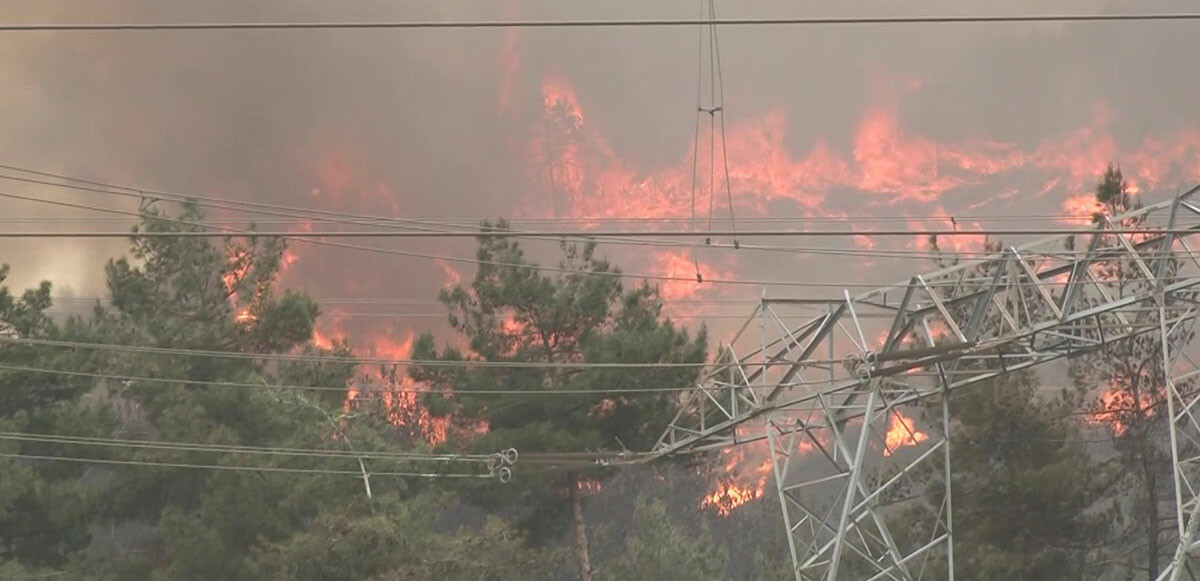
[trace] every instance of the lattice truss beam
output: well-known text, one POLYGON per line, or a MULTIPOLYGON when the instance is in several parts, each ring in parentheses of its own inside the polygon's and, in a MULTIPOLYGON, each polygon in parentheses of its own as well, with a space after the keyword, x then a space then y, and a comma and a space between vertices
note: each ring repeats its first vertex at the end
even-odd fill
POLYGON ((983 259, 955 264, 891 286, 833 300, 763 299, 693 392, 686 394, 683 409, 657 443, 656 454, 665 455, 764 441, 769 451, 796 579, 953 579, 953 522, 950 449, 946 438, 952 419, 947 392, 1136 337, 1158 337, 1163 348, 1172 455, 1175 460, 1177 538, 1181 547, 1162 579, 1188 579, 1199 563, 1190 561, 1200 548, 1195 539, 1200 517, 1200 420, 1196 417, 1197 393, 1191 386, 1200 369, 1187 352, 1200 299, 1200 263, 1189 244, 1200 231, 1200 204, 1191 201, 1199 186, 1173 200, 1097 221, 1090 229, 995 250, 983 259), (908 525, 900 532, 887 525, 899 515, 908 525), (924 433, 909 417, 923 416, 924 433))

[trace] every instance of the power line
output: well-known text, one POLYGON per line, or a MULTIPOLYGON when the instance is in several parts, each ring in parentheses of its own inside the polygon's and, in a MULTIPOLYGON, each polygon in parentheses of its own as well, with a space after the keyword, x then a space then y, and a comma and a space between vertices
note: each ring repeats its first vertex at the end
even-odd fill
MULTIPOLYGON (((504 267, 528 269, 559 273, 576 274, 581 271, 566 268, 525 263, 511 263, 451 256, 358 245, 289 234, 281 237, 289 240, 324 246, 357 250, 377 253, 476 265, 490 265, 504 267)), ((635 280, 674 281, 695 283, 694 278, 647 274, 640 274, 612 271, 592 271, 591 275, 635 280)), ((95 211, 144 217, 137 213, 27 197, 12 194, 0 193, 0 197, 19 199, 32 202, 91 210, 95 211)), ((714 284, 766 286, 824 286, 817 283, 801 283, 786 281, 736 280, 718 280, 707 281, 714 284)), ((167 217, 155 217, 152 219, 202 228, 206 226, 202 223, 190 222, 167 217)), ((218 227, 232 237, 258 235, 257 233, 218 227)), ((125 237, 132 237, 134 233, 126 233, 125 237)), ((117 194, 118 192, 103 192, 117 194)))
POLYGON ((73 436, 58 434, 45 434, 22 432, 0 432, 0 440, 7 440, 61 444, 72 444, 144 449, 260 455, 386 460, 412 462, 420 461, 441 462, 463 462, 484 463, 496 459, 498 455, 470 455, 399 453, 372 451, 329 450, 301 448, 208 444, 202 443, 73 436))
MULTIPOLYGON (((510 263, 439 255, 359 245, 302 237, 284 233, 282 238, 315 244, 397 255, 479 265, 485 264, 504 267, 534 269, 543 271, 575 274, 579 271, 566 268, 523 263, 510 263)), ((90 188, 73 185, 45 182, 10 176, 0 176, 4 179, 12 179, 109 194, 136 197, 144 200, 150 195, 177 198, 181 201, 195 200, 196 198, 179 194, 136 189, 123 186, 112 186, 87 180, 0 164, 0 169, 7 169, 108 187, 122 188, 130 191, 123 192, 90 188)), ((877 283, 835 283, 755 280, 749 279, 711 279, 705 282, 727 285, 846 288, 850 287, 877 288, 877 283)), ((669 282, 682 282, 702 284, 689 277, 630 273, 609 271, 594 271, 592 275, 669 282)), ((6 197, 36 202, 142 217, 135 213, 0 193, 0 197, 6 197)), ((164 217, 156 217, 160 220, 203 228, 202 224, 164 217)), ((1068 230, 1056 229, 1056 233, 1090 234, 1096 230, 1078 229, 1068 230)), ((265 235, 261 233, 248 233, 226 228, 219 228, 233 235, 265 235)), ((1152 234, 1166 234, 1169 230, 1147 230, 1152 234)), ((246 202, 247 205, 272 207, 272 205, 246 202)), ((1138 229, 1126 229, 1119 232, 1137 233, 1138 229)), ((463 235, 477 235, 477 232, 459 232, 463 235)), ((918 232, 905 230, 906 235, 913 235, 918 232)), ((195 232, 199 234, 218 235, 211 232, 195 232)), ((1193 234, 1193 230, 1185 230, 1181 234, 1193 234)), ((519 237, 521 235, 507 232, 509 236, 519 237)), ((241 210, 268 213, 260 210, 241 210)), ((1111 234, 1119 230, 1105 230, 1111 234)), ((974 231, 977 236, 984 231, 974 231)))
MULTIPOLYGON (((533 269, 548 272, 575 274, 579 271, 561 267, 494 261, 359 245, 289 234, 281 237, 290 240, 316 245, 357 250, 377 253, 476 265, 489 265, 513 268, 533 269)), ((830 285, 823 283, 809 282, 721 279, 708 279, 707 283, 727 285, 818 287, 835 286, 840 289, 849 286, 859 286, 865 288, 875 288, 878 284, 866 283, 843 285, 830 285)), ((689 277, 608 271, 592 271, 590 275, 627 279, 667 282, 685 282, 693 284, 702 284, 689 277)), ((138 213, 43 199, 4 193, 0 193, 0 197, 23 200, 32 202, 144 218, 138 213)), ((164 217, 154 217, 154 219, 188 226, 204 228, 205 224, 164 217)), ((247 236, 260 234, 223 227, 214 227, 232 236, 247 236)), ((144 196, 99 190, 90 190, 104 194, 144 196)), ((4 179, 11 179, 9 175, 0 177, 4 179)), ((132 232, 125 236, 133 236, 132 232)))
MULTIPOLYGON (((855 223, 867 221, 884 222, 934 221, 943 222, 970 220, 1015 221, 1081 219, 1078 214, 1013 214, 940 216, 936 215, 906 215, 898 214, 889 216, 829 216, 815 215, 788 217, 741 217, 737 219, 741 223, 851 222, 855 223)), ((681 222, 690 221, 685 217, 627 217, 598 216, 594 217, 530 218, 505 218, 510 224, 585 224, 608 223, 632 223, 647 224, 681 222)), ((51 216, 22 216, 18 217, 0 217, 0 223, 126 223, 129 221, 115 218, 51 216)), ((442 224, 448 227, 475 228, 488 217, 428 217, 412 219, 420 222, 442 224)), ((309 225, 314 219, 274 219, 254 220, 254 225, 309 225)), ((377 217, 372 219, 364 218, 359 221, 364 225, 378 227, 392 226, 395 218, 377 217)), ((252 224, 239 219, 206 218, 205 223, 216 224, 237 225, 248 227, 252 224)), ((70 187, 65 184, 47 184, 52 185, 70 187)))
MULTIPOLYGON (((874 258, 918 259, 931 258, 967 258, 989 256, 995 253, 985 250, 947 250, 875 249, 864 250, 821 247, 807 247, 741 244, 736 247, 730 244, 709 244, 693 242, 624 239, 608 237, 596 239, 607 244, 622 245, 735 249, 758 251, 786 252, 800 254, 839 256, 856 256, 874 258)), ((4 193, 0 193, 0 198, 7 198, 31 202, 143 218, 141 214, 132 212, 4 193)), ((397 252, 406 256, 427 257, 455 262, 459 259, 396 250, 361 246, 348 246, 354 249, 388 253, 397 252)), ((192 226, 214 227, 224 232, 232 233, 240 230, 218 226, 226 221, 207 219, 201 223, 176 220, 165 217, 155 217, 159 219, 192 226)), ((342 246, 337 243, 315 239, 303 239, 293 234, 284 238, 315 244, 342 246)), ((516 234, 512 236, 525 239, 560 242, 561 238, 516 234)), ((1029 254, 1033 256, 1054 256, 1071 252, 1064 250, 1059 252, 1040 251, 1029 254)), ((321 231, 305 232, 305 236, 322 236, 321 231)), ((320 217, 297 223, 307 225, 313 220, 326 220, 320 217)), ((382 227, 387 224, 371 224, 382 227)), ((255 233, 246 231, 246 236, 255 233)), ((0 175, 1 180, 9 177, 0 175)), ((65 184, 47 184, 63 186, 65 184)))
MULTIPOLYGON (((346 304, 367 305, 371 304, 392 305, 422 305, 440 306, 444 304, 437 299, 417 298, 381 298, 337 297, 310 297, 315 301, 324 304, 346 304)), ((747 305, 755 305, 761 302, 761 299, 664 299, 664 304, 681 305, 724 305, 728 304, 747 305)), ((109 301, 109 297, 83 297, 51 296, 52 300, 57 302, 68 301, 109 301)))
MULTIPOLYGON (((18 453, 0 453, 0 457, 19 459, 45 461, 60 461, 82 463, 152 467, 246 471, 331 475, 345 475, 360 478, 364 475, 361 470, 343 470, 296 468, 273 466, 224 465, 171 462, 155 462, 147 461, 73 457, 69 456, 38 455, 18 453)), ((387 476, 433 478, 475 478, 486 479, 495 478, 492 474, 469 473, 405 472, 393 471, 381 472, 367 471, 368 476, 387 476)))
MULTIPOLYGON (((200 385, 257 389, 299 390, 347 392, 353 389, 359 390, 359 395, 352 399, 359 400, 377 399, 363 394, 387 393, 394 394, 431 394, 433 390, 395 386, 372 385, 340 386, 315 386, 198 380, 121 375, 0 364, 0 370, 25 372, 130 382, 139 381, 183 385, 200 385)), ((464 395, 511 396, 528 396, 532 398, 540 398, 546 396, 568 396, 581 395, 671 393, 693 391, 695 386, 683 387, 612 388, 556 390, 536 389, 463 389, 455 392, 464 395)), ((785 387, 805 387, 830 385, 829 381, 823 380, 814 382, 800 381, 781 384, 785 387)), ((753 391, 764 388, 759 386, 743 386, 743 388, 753 391)), ((818 361, 808 361, 809 364, 818 364, 818 361)))
MULTIPOLYGON (((524 231, 510 230, 480 231, 477 227, 459 226, 450 223, 403 218, 388 218, 350 213, 175 193, 107 183, 0 163, 2 169, 95 186, 51 182, 18 176, 0 175, 0 179, 143 199, 161 197, 180 202, 190 201, 199 205, 250 213, 296 217, 313 221, 370 226, 405 224, 408 229, 399 233, 373 232, 366 236, 411 237, 433 236, 466 237, 494 236, 552 240, 556 242, 563 237, 594 238, 609 243, 655 244, 651 241, 623 239, 618 236, 645 237, 670 237, 681 233, 668 231, 620 231, 616 234, 599 231, 524 231), (446 227, 461 228, 457 231, 445 231, 446 227)), ((926 235, 983 236, 991 234, 1034 235, 1059 234, 1082 231, 1078 229, 1053 228, 1032 231, 1012 230, 944 230, 940 229, 876 231, 851 229, 847 231, 762 231, 762 235, 777 236, 797 235, 806 236, 853 236, 884 235, 893 236, 926 235)), ((814 253, 883 256, 888 252, 906 256, 910 254, 942 257, 968 253, 960 251, 945 251, 939 252, 896 250, 853 250, 752 245, 741 245, 746 249, 814 253)), ((132 216, 141 218, 140 214, 1 193, 4 197, 132 216)), ((661 244, 667 246, 735 248, 739 245, 690 243, 683 241, 669 241, 661 244)), ((280 233, 260 233, 256 235, 274 235, 298 239, 294 232, 280 233)), ((712 232, 695 232, 689 227, 688 234, 693 236, 727 234, 712 232)), ((1115 232, 1137 233, 1131 230, 1109 230, 1115 232)), ((357 233, 335 233, 341 236, 353 236, 357 233)), ((204 226, 190 222, 171 220, 180 223, 204 226)), ((108 233, 109 237, 119 237, 121 233, 108 233)), ((940 217, 954 223, 954 218, 940 217)), ((927 218, 905 217, 904 220, 927 218)), ((451 261, 464 259, 443 258, 451 261)), ((313 233, 322 236, 330 233, 313 233)))
MULTIPOLYGON (((488 265, 511 268, 531 269, 546 272, 577 274, 581 271, 566 268, 525 263, 510 263, 367 246, 294 235, 290 233, 281 237, 286 239, 310 244, 378 253, 475 265, 488 265)), ((877 288, 879 283, 846 283, 842 284, 814 282, 782 281, 772 281, 756 279, 709 279, 703 282, 712 284, 750 286, 820 287, 844 288, 848 287, 877 288)), ((588 275, 627 279, 666 282, 683 282, 700 285, 694 278, 677 276, 611 271, 590 271, 588 275)), ((84 209, 102 212, 142 217, 137 213, 41 199, 4 193, 0 193, 0 197, 18 199, 39 203, 84 209)), ((204 228, 205 224, 164 217, 154 217, 153 219, 195 227, 204 228)), ((262 234, 217 227, 232 237, 258 236, 262 234)), ((134 237, 135 233, 126 233, 125 237, 134 237)), ((120 192, 102 192, 116 194, 120 192)))
POLYGON ((661 362, 640 362, 628 363, 606 362, 539 362, 517 361, 463 360, 458 361, 438 360, 390 359, 386 358, 328 356, 293 354, 268 354, 192 349, 184 349, 37 339, 0 336, 0 343, 32 345, 125 352, 237 359, 270 359, 284 361, 322 362, 343 363, 399 365, 416 365, 434 367, 485 367, 508 368, 630 368, 690 368, 707 367, 709 363, 661 362))
MULTIPOLYGON (((1069 228, 1027 228, 1021 229, 946 230, 938 229, 849 230, 775 230, 735 231, 731 230, 663 231, 586 231, 572 230, 550 231, 484 230, 473 232, 445 231, 324 231, 312 235, 333 238, 495 238, 546 237, 576 238, 611 237, 647 237, 651 238, 672 237, 831 237, 936 236, 940 237, 1019 236, 1045 236, 1095 233, 1095 229, 1069 228)), ((195 231, 160 232, 29 231, 25 232, 0 232, 0 238, 128 238, 133 237, 156 238, 223 238, 231 236, 229 232, 195 231)), ((1104 230, 1106 234, 1141 235, 1152 234, 1197 234, 1194 228, 1116 228, 1104 230)), ((297 238, 295 231, 244 231, 236 235, 243 236, 297 238)), ((204 224, 191 223, 200 227, 204 224)))
POLYGON ((231 31, 306 30, 421 29, 524 28, 641 27, 686 27, 703 25, 726 26, 821 26, 844 25, 1027 23, 1048 22, 1127 22, 1188 21, 1200 19, 1200 13, 1133 13, 1129 14, 1077 14, 926 16, 742 18, 702 19, 605 19, 571 20, 419 21, 373 21, 249 22, 111 23, 37 23, 0 25, 0 31, 13 32, 164 31, 194 31, 217 30, 231 31))
MULTIPOLYGON (((377 319, 381 318, 402 319, 446 319, 448 315, 444 313, 418 313, 384 312, 377 313, 369 312, 337 312, 327 314, 334 318, 370 318, 377 319)), ((666 319, 678 320, 714 319, 743 320, 747 318, 747 314, 724 314, 684 313, 683 314, 663 315, 666 319)), ((779 318, 786 320, 790 319, 809 318, 811 315, 803 314, 801 315, 779 315, 779 318)), ((42 312, 52 315, 70 314, 68 311, 49 309, 42 312)))

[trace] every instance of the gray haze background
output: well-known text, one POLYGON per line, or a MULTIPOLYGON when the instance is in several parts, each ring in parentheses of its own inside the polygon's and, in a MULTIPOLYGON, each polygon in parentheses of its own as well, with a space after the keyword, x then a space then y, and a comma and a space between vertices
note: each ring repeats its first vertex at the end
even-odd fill
MULTIPOLYGON (((0 33, 0 163, 172 191, 406 217, 478 218, 531 215, 547 192, 528 147, 543 129, 541 84, 548 75, 571 84, 585 112, 587 129, 643 174, 679 166, 692 145, 697 65, 696 30, 684 28, 613 29, 238 32, 0 33)), ((785 148, 800 158, 820 140, 847 159, 865 112, 890 99, 905 134, 958 144, 974 139, 1002 140, 1026 151, 1094 124, 1098 103, 1105 103, 1112 119, 1105 125, 1121 151, 1136 150, 1145 139, 1200 129, 1194 50, 1199 22, 1171 23, 936 25, 833 27, 740 27, 720 30, 729 124, 786 113, 785 148)), ((9 22, 97 22, 643 18, 696 17, 695 1, 523 2, 131 1, 87 2, 33 0, 4 3, 9 22)), ((773 203, 771 216, 803 216, 831 212, 923 216, 936 212, 961 213, 992 196, 1006 196, 973 213, 1057 213, 1065 196, 1082 193, 1071 183, 1037 196, 1047 176, 1017 172, 951 191, 937 201, 912 201, 845 188, 827 194, 819 208, 773 203)), ((431 261, 304 247, 285 281, 318 297, 432 298, 447 280, 442 266, 431 261)), ((791 2, 717 2, 718 16, 738 17, 936 14, 1167 12, 1195 9, 1191 2, 950 2, 791 2)), ((59 285, 58 295, 98 296, 103 290, 102 261, 125 250, 124 241, 0 240, 0 261, 12 264, 11 285, 19 288, 47 278, 59 285)), ((731 275, 776 280, 891 282, 927 262, 839 259, 707 250, 703 257, 731 275)), ((346 329, 399 342, 410 331, 438 325, 438 319, 347 320, 346 329)), ((0 191, 128 209, 136 202, 4 182, 0 191)), ((370 242, 471 257, 471 241, 370 242)), ((0 216, 22 217, 87 214, 0 199, 0 216)), ((605 250, 630 272, 650 272, 644 256, 616 246, 605 250)), ((702 289, 701 297, 756 298, 759 288, 702 289)), ((1193 176, 1182 166, 1148 200, 1162 199, 1193 176)), ((117 225, 71 224, 54 228, 113 228, 117 225)), ((7 223, 3 228, 30 229, 46 226, 7 223)), ((716 311, 731 315, 749 309, 726 307, 716 311)), ((728 321, 713 320, 719 334, 728 321)))

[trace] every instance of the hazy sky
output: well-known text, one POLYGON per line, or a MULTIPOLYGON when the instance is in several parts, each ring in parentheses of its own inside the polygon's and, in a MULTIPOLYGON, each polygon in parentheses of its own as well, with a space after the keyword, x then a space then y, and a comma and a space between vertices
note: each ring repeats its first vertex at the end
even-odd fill
MULTIPOLYGON (((472 219, 491 217, 687 216, 697 83, 697 29, 648 27, 604 29, 210 32, 0 33, 0 163, 149 188, 388 216, 472 219), (554 170, 547 171, 546 139, 554 142, 554 170), (546 176, 557 170, 554 190, 546 176)), ((1151 202, 1200 177, 1200 114, 1192 51, 1200 22, 726 28, 719 30, 735 214, 741 218, 851 215, 927 217, 937 215, 1062 214, 1065 199, 1084 194, 1106 162, 1120 162, 1151 202)), ((454 1, 424 2, 77 2, 42 0, 6 3, 6 22, 651 18, 696 17, 700 6, 695 1, 529 2, 454 1)), ((298 259, 285 280, 320 297, 431 298, 447 279, 443 265, 427 260, 296 246, 298 259)), ((707 250, 700 255, 712 277, 805 281, 891 282, 929 263, 707 250)), ((48 278, 79 296, 101 294, 103 260, 122 251, 122 241, 2 241, 0 259, 13 265, 13 287, 48 278)), ((1044 12, 1043 2, 803 2, 717 2, 718 16, 737 17, 1044 12)), ((612 246, 604 250, 630 272, 681 275, 678 257, 612 246)), ((1181 2, 1059 2, 1058 13, 1188 11, 1192 3, 1181 2)), ((137 202, 5 182, 0 191, 133 210, 137 202)), ((410 331, 438 324, 436 319, 380 319, 342 324, 399 340, 410 331)), ((372 245, 471 257, 470 241, 370 241, 372 245)), ((14 217, 88 214, 0 199, 0 215, 14 217)), ((679 287, 673 296, 757 298, 761 288, 679 287)), ((116 224, 3 224, 0 228, 114 228, 116 224)), ((874 240, 879 247, 916 248, 916 240, 874 240)), ((860 239, 840 246, 862 250, 871 243, 860 239)), ((716 215, 729 212, 720 197, 716 215)))

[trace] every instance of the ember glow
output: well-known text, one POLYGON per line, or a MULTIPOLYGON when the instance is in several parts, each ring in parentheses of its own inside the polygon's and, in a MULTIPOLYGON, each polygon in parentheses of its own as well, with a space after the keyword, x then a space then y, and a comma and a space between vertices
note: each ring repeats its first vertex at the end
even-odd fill
POLYGON ((928 434, 916 429, 914 420, 905 416, 900 411, 895 411, 892 415, 889 427, 885 436, 884 456, 889 456, 901 448, 916 445, 928 439, 928 434))

